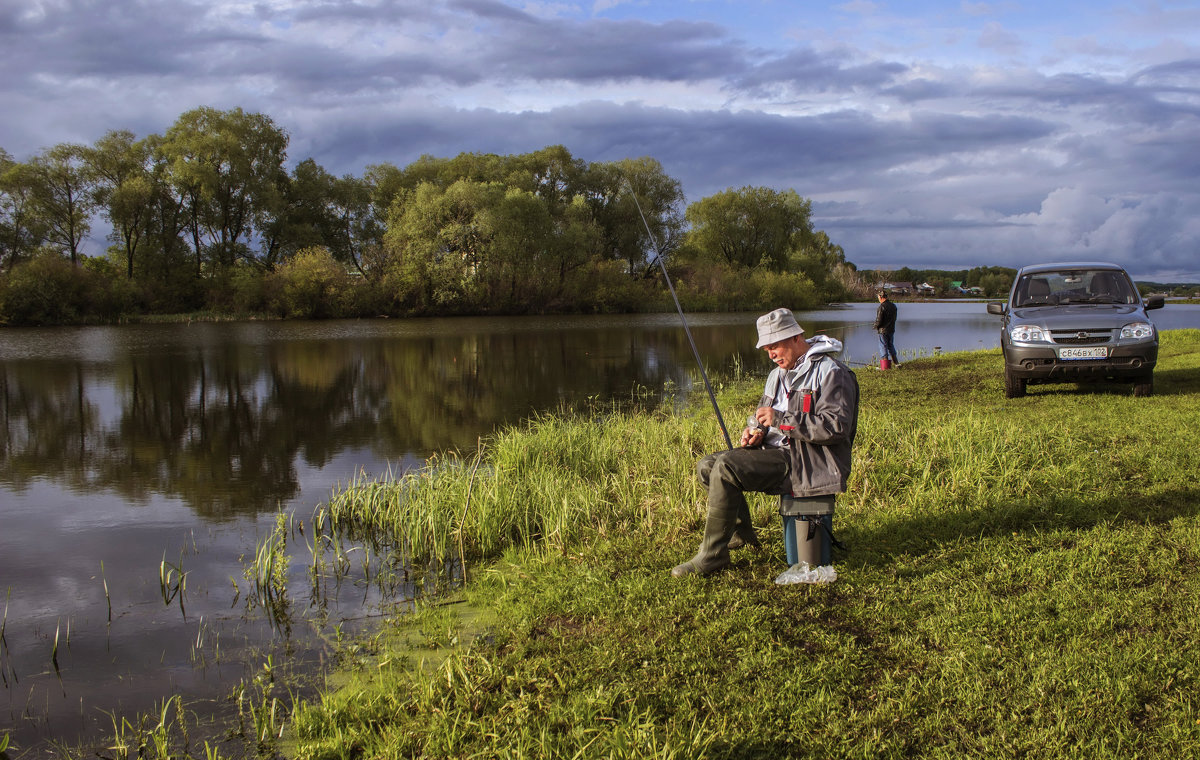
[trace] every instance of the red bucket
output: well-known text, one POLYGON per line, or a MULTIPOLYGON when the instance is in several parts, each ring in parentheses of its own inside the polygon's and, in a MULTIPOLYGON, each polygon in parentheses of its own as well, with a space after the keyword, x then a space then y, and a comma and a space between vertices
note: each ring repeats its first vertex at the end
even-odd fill
POLYGON ((888 370, 891 366, 891 362, 888 358, 884 358, 880 360, 880 370, 888 370))

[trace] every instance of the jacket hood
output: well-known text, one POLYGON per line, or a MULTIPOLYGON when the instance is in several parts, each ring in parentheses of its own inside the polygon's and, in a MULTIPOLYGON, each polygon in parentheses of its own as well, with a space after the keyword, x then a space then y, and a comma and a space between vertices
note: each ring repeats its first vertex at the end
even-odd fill
POLYGON ((819 334, 805 340, 809 345, 809 349, 795 367, 789 370, 776 366, 767 382, 765 397, 774 397, 776 386, 772 386, 772 382, 780 382, 784 377, 789 387, 793 387, 813 369, 813 361, 825 355, 834 356, 842 350, 843 346, 841 341, 822 334, 819 334))
POLYGON ((809 349, 797 365, 791 370, 787 372, 789 385, 797 381, 799 377, 804 375, 811 369, 813 361, 825 355, 833 357, 841 351, 843 347, 842 342, 826 335, 820 334, 806 340, 809 345, 809 349))
POLYGON ((837 354, 841 352, 843 345, 841 341, 823 334, 818 334, 807 340, 809 344, 809 349, 806 356, 818 354, 837 354))

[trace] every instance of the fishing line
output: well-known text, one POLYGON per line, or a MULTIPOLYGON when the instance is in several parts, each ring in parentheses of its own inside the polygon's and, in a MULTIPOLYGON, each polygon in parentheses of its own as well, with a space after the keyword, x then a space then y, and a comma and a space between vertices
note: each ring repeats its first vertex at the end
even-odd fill
POLYGON ((655 257, 676 307, 685 332, 701 374, 703 381, 728 448, 733 449, 732 442, 717 402, 699 353, 677 295, 666 269, 661 250, 643 212, 632 184, 626 176, 625 181, 629 186, 633 200, 655 251, 655 257))
POLYGON ((816 330, 814 334, 819 334, 834 331, 845 331, 845 330, 857 327, 869 326, 874 327, 874 322, 870 323, 859 323, 830 328, 824 328, 816 330))
MULTIPOLYGON (((858 327, 875 327, 874 321, 871 323, 860 323, 845 325, 838 327, 815 330, 815 334, 821 334, 829 332, 843 331, 858 327)), ((843 358, 841 361, 846 364, 873 368, 878 366, 871 362, 861 362, 843 358)))
MULTIPOLYGON (((874 322, 870 323, 858 323, 832 328, 827 328, 816 330, 815 334, 822 334, 833 331, 844 331, 852 328, 869 326, 874 328, 874 322)), ((874 363, 854 361, 844 358, 840 361, 847 364, 868 367, 876 367, 874 363)))

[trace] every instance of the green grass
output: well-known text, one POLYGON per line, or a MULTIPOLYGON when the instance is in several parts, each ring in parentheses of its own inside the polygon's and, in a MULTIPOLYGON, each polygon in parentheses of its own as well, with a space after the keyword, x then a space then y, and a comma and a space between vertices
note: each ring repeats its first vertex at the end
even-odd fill
MULTIPOLYGON (((349 655, 337 687, 296 714, 289 752, 300 758, 409 757, 899 758, 1017 757, 1176 758, 1200 755, 1200 485, 1200 330, 1165 333, 1153 398, 1134 399, 1127 386, 1039 386, 1023 399, 1004 400, 998 350, 915 359, 896 372, 861 370, 862 404, 851 491, 840 501, 836 528, 849 553, 834 552, 840 579, 829 586, 776 586, 772 580, 786 568, 774 500, 757 496, 752 505, 766 548, 735 553, 732 569, 709 578, 671 579, 669 569, 695 552, 705 505, 691 472, 697 457, 722 445, 706 406, 641 415, 610 410, 585 418, 544 418, 489 440, 476 473, 472 460, 449 458, 430 474, 394 483, 357 483, 343 495, 343 518, 414 558, 453 555, 462 544, 474 569, 460 604, 432 604, 400 620, 349 655), (469 613, 487 610, 483 624, 469 613)), ((720 404, 727 420, 741 420, 760 392, 759 380, 720 384, 720 404)))

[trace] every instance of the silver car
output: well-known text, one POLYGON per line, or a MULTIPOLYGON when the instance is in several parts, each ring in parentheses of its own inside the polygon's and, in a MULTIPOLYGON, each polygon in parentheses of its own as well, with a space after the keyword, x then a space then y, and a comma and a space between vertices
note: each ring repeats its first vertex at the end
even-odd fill
POLYGON ((1153 374, 1158 352, 1158 332, 1145 313, 1165 305, 1161 295, 1143 300, 1125 269, 1110 263, 1058 263, 1023 267, 1018 271, 1007 302, 989 302, 987 312, 1003 316, 1001 344, 1004 358, 1005 397, 1014 398, 1025 395, 1027 384, 1096 381, 1132 382, 1134 396, 1150 396, 1153 390, 1153 374))

